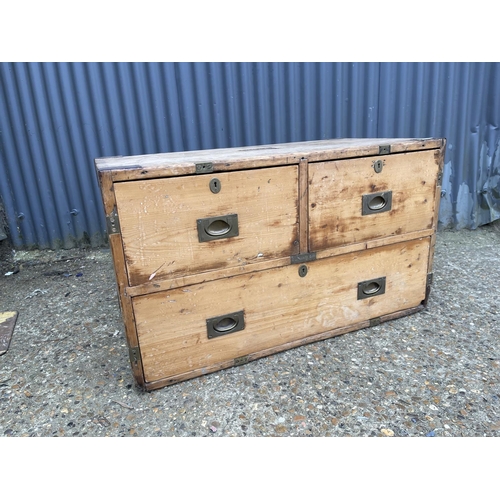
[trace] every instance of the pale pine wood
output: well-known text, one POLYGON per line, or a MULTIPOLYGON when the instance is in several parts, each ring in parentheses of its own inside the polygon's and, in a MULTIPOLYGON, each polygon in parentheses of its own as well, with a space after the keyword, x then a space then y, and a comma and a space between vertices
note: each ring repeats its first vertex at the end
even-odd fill
POLYGON ((191 275, 180 276, 176 278, 158 281, 154 281, 140 285, 125 288, 126 295, 132 297, 186 286, 238 275, 280 267, 290 264, 290 257, 275 259, 253 263, 247 263, 237 267, 228 268, 198 273, 191 275))
POLYGON ((216 195, 209 190, 209 182, 215 175, 200 175, 189 178, 170 178, 114 184, 130 286, 218 269, 228 268, 298 254, 298 166, 288 167, 216 174, 223 189, 216 195), (238 214, 239 236, 199 243, 196 219, 234 214, 238 214))
POLYGON ((308 163, 307 159, 301 159, 299 165, 299 243, 300 253, 308 253, 308 244, 309 240, 308 229, 309 224, 308 223, 308 163))
POLYGON ((394 235, 398 235, 433 228, 434 210, 438 164, 433 150, 367 158, 309 164, 310 187, 309 196, 310 245, 312 252, 330 248, 394 235), (392 210, 378 214, 362 215, 362 196, 368 194, 392 190, 392 210), (373 162, 379 159, 385 162, 381 173, 374 172, 373 162))
MULTIPOLYGON (((139 345, 133 308, 131 298, 126 296, 125 292, 126 282, 126 273, 123 249, 119 235, 109 235, 109 242, 113 259, 118 288, 118 293, 122 316, 124 322, 125 332, 128 348, 135 348, 139 345)), ((138 359, 137 363, 130 364, 135 379, 139 385, 144 385, 144 376, 142 364, 142 360, 138 359)))
POLYGON ((116 202, 114 194, 114 188, 112 175, 112 171, 99 171, 98 169, 97 173, 104 210, 105 214, 108 215, 112 211, 114 206, 116 202))
POLYGON ((387 245, 401 242, 408 241, 419 238, 423 238, 434 234, 434 229, 426 229, 426 230, 411 232, 403 234, 370 240, 366 242, 366 248, 368 249, 381 247, 387 245))
POLYGON ((436 183, 436 189, 434 211, 434 223, 433 225, 434 233, 431 240, 431 246, 429 256, 428 273, 432 273, 435 248, 436 234, 437 229, 438 225, 438 220, 441 196, 442 184, 442 180, 446 147, 446 139, 443 139, 442 146, 439 150, 435 152, 436 158, 437 163, 438 161, 439 168, 438 172, 440 181, 436 183))
MULTIPOLYGON (((255 352, 248 355, 245 362, 249 362, 287 350, 334 337, 360 329, 369 327, 370 321, 363 321, 349 326, 335 329, 302 338, 295 341, 277 345, 271 348, 255 352)), ((176 374, 167 378, 163 378, 150 382, 145 383, 146 390, 152 390, 204 375, 235 366, 235 362, 232 358, 231 360, 222 362, 195 370, 191 370, 187 372, 176 374)))
MULTIPOLYGON (((290 343, 276 345, 275 347, 249 354, 246 358, 245 362, 249 362, 287 350, 295 348, 316 342, 325 340, 351 332, 370 327, 370 321, 364 321, 344 327, 338 328, 300 339, 290 343)), ((203 375, 224 369, 230 368, 235 366, 234 360, 224 362, 200 369, 178 374, 168 378, 164 378, 151 382, 145 383, 145 389, 149 391, 184 381, 203 375)), ((425 307, 422 304, 413 308, 407 309, 379 317, 380 323, 397 319, 422 311, 425 307)))
MULTIPOLYGON (((129 184, 137 187, 124 189, 126 205, 118 208, 121 223, 132 203, 136 210, 135 217, 126 214, 125 233, 130 229, 125 245, 121 234, 109 235, 128 346, 142 349, 142 355, 132 367, 137 384, 149 390, 231 366, 242 355, 248 361, 290 348, 369 326, 371 317, 386 321, 420 310, 427 303, 426 271, 431 273, 441 187, 435 181, 437 165, 442 174, 446 140, 430 139, 344 139, 128 157, 95 160, 106 215, 118 204, 114 192, 129 184), (262 217, 263 202, 273 205, 277 197, 293 201, 292 215, 282 206, 275 220, 285 220, 296 226, 287 244, 290 251, 265 257, 231 259, 232 245, 228 245, 214 261, 215 267, 210 270, 210 256, 193 256, 194 267, 180 265, 177 272, 164 274, 162 263, 156 269, 152 264, 150 242, 180 234, 168 222, 162 237, 157 224, 172 216, 181 218, 186 200, 190 206, 208 206, 202 193, 189 198, 182 190, 188 190, 201 179, 230 175, 268 172, 274 167, 277 178, 286 185, 281 192, 269 192, 252 205, 248 192, 234 200, 233 206, 247 203, 254 221, 262 217), (379 221, 385 214, 365 216, 376 229, 360 226, 361 196, 355 212, 344 214, 345 229, 356 235, 354 239, 339 244, 336 238, 320 250, 314 247, 313 220, 309 225, 309 216, 316 208, 310 198, 314 191, 327 191, 326 197, 337 201, 341 195, 323 184, 324 179, 312 179, 314 168, 321 164, 349 165, 347 184, 351 194, 364 183, 353 167, 359 161, 385 160, 383 172, 397 159, 406 157, 388 179, 389 189, 369 183, 370 192, 391 189, 394 183, 402 187, 399 199, 403 208, 389 217, 395 219, 412 212, 396 229, 391 219, 379 221), (206 314, 194 328, 192 321, 204 310, 223 306, 235 306, 223 314, 245 308, 247 326, 244 331, 208 341, 205 322, 206 314), (127 197, 146 181, 155 183, 169 178, 179 182, 175 210, 159 210, 151 220, 143 208, 155 199, 147 187, 140 211, 140 196, 127 197), (389 272, 387 294, 360 301, 352 297, 358 281, 380 276, 360 277, 354 285, 348 280, 356 279, 356 271, 378 268, 389 272), (307 263, 310 272, 304 279, 297 276, 298 265, 290 265, 290 255, 315 250, 318 261, 307 263), (415 171, 420 171, 422 186, 434 181, 434 194, 420 200, 425 207, 412 205, 422 193, 414 178, 415 171), (214 174, 195 175, 195 163, 213 162, 214 174), (391 155, 379 155, 379 145, 390 145, 391 155), (406 160, 424 153, 428 156, 418 164, 406 160), (166 300, 174 294, 179 308, 166 300), (344 314, 348 309, 353 313, 350 319, 344 314), (144 260, 137 265, 138 255, 144 260), (286 169, 294 169, 291 177, 286 169), (364 231, 364 239, 357 234, 364 231)), ((192 247, 182 240, 177 247, 178 254, 193 254, 192 247)), ((195 216, 199 218, 240 212, 234 210, 195 216)), ((241 190, 255 185, 240 178, 237 184, 241 190)), ((319 227, 326 234, 332 228, 319 227)), ((171 254, 169 247, 163 256, 171 254)))
MULTIPOLYGON (((229 268, 212 271, 203 272, 192 275, 181 276, 176 278, 158 281, 154 281, 140 285, 130 287, 126 287, 125 292, 127 296, 133 297, 150 293, 158 292, 223 278, 233 276, 280 267, 290 264, 290 258, 284 258, 276 259, 254 263, 248 263, 235 268, 229 268)), ((375 248, 404 241, 408 241, 434 235, 434 230, 424 230, 411 233, 372 240, 371 241, 327 249, 316 253, 316 259, 322 259, 326 258, 364 250, 368 248, 375 248)))
POLYGON ((322 250, 316 252, 316 259, 323 259, 336 256, 343 255, 348 253, 361 251, 366 249, 367 245, 366 241, 365 242, 358 243, 341 246, 329 248, 322 250))
POLYGON ((110 171, 114 182, 121 181, 196 174, 195 163, 213 162, 214 172, 277 166, 281 165, 298 164, 302 157, 311 162, 378 155, 380 145, 391 145, 391 153, 440 148, 442 140, 433 138, 419 139, 404 139, 365 138, 361 139, 335 139, 232 148, 226 148, 122 157, 99 158, 94 161, 98 171, 110 171))
MULTIPOLYGON (((127 343, 129 348, 135 348, 139 345, 131 299, 125 292, 128 282, 125 260, 121 236, 120 234, 110 234, 108 237, 115 273, 120 307, 124 324, 127 343)), ((110 175, 104 171, 99 177, 102 199, 106 214, 111 213, 116 203, 114 188, 110 175)), ((136 381, 140 386, 144 385, 144 377, 141 358, 137 363, 131 364, 131 368, 136 381)))
POLYGON ((316 261, 307 264, 309 271, 303 279, 298 274, 298 264, 204 283, 170 291, 135 297, 133 301, 146 382, 194 371, 229 361, 235 358, 275 347, 377 317, 418 306, 425 297, 429 244, 428 238, 316 261), (245 310, 245 330, 214 339, 207 339, 205 319, 238 311, 245 310), (387 276, 386 293, 369 299, 357 300, 357 282, 387 276))
POLYGON ((367 249, 376 248, 404 241, 409 241, 426 237, 434 234, 434 230, 430 229, 419 231, 404 234, 379 238, 364 242, 329 248, 316 252, 316 258, 321 259, 359 251, 367 249))

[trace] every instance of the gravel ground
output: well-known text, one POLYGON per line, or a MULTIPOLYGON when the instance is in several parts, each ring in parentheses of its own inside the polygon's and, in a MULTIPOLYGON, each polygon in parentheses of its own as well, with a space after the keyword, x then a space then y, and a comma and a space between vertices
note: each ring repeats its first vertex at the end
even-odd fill
POLYGON ((136 389, 131 374, 109 249, 91 250, 16 252, 13 262, 2 262, 0 281, 0 311, 18 310, 19 315, 9 351, 0 358, 0 436, 389 436, 500 436, 500 251, 500 225, 495 223, 472 231, 438 232, 434 267, 434 281, 427 310, 408 317, 299 348, 148 393, 136 389))

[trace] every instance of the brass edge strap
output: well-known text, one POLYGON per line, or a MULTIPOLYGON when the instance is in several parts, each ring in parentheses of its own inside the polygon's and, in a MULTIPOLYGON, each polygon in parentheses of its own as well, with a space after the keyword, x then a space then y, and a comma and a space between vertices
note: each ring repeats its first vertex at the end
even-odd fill
POLYGON ((306 253, 294 255, 291 256, 291 264, 295 264, 309 262, 316 260, 316 252, 308 252, 310 253, 306 253))
POLYGON ((120 224, 116 206, 114 206, 113 209, 110 214, 107 215, 106 218, 107 229, 108 235, 113 234, 120 234, 121 232, 120 224))
POLYGON ((129 350, 129 355, 131 364, 137 366, 140 360, 141 360, 141 356, 140 347, 138 346, 136 347, 130 347, 129 350))
POLYGON ((197 174, 212 173, 214 170, 213 163, 209 162, 204 162, 202 163, 196 163, 195 166, 195 173, 197 174))
POLYGON ((246 356, 242 356, 234 359, 234 363, 233 366, 235 367, 240 366, 249 362, 249 357, 247 354, 246 356))

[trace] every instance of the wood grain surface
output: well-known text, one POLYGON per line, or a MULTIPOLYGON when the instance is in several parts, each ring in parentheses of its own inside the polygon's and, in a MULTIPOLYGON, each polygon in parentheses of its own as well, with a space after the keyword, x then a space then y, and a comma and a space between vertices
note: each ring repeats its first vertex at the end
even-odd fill
POLYGON ((315 251, 371 240, 377 238, 400 235, 433 228, 435 215, 435 202, 438 167, 434 150, 411 153, 309 164, 309 220, 310 250, 315 251), (392 208, 388 211, 366 215, 362 215, 362 196, 387 191, 392 191, 392 208), (373 167, 376 160, 383 161, 383 170, 378 174, 373 167))
POLYGON ((425 297, 430 237, 380 248, 353 253, 307 263, 308 272, 305 277, 300 277, 298 272, 299 264, 222 279, 168 291, 132 298, 142 356, 146 382, 203 369, 255 352, 261 351, 377 317, 418 306, 425 297), (245 330, 208 340, 206 319, 235 312, 244 310, 245 330), (384 294, 361 300, 357 300, 357 286, 359 282, 377 278, 386 276, 386 290, 384 294))
POLYGON ((130 286, 218 269, 224 269, 292 255, 299 252, 298 215, 298 166, 286 167, 193 176, 188 179, 182 177, 120 183, 115 183, 115 192, 130 286), (223 216, 237 213, 239 232, 238 236, 200 243, 198 236, 197 220, 212 217, 223 216), (216 177, 222 189, 216 195, 209 189, 209 183, 216 177))
POLYGON ((191 175, 196 173, 196 163, 211 162, 215 172, 296 164, 304 157, 310 162, 379 155, 379 146, 389 145, 393 153, 441 148, 442 139, 430 138, 419 139, 415 138, 400 139, 378 138, 351 138, 349 139, 336 139, 228 148, 128 156, 99 158, 94 161, 97 171, 109 171, 114 181, 136 180, 163 177, 191 175))

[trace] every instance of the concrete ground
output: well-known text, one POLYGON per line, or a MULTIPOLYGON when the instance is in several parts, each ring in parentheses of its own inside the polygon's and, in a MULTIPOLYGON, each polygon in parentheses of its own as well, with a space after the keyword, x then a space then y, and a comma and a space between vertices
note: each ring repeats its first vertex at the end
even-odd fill
POLYGON ((130 369, 110 253, 107 249, 93 250, 19 252, 2 262, 0 280, 0 311, 20 312, 8 352, 0 357, 0 436, 402 436, 500 436, 500 225, 492 224, 473 231, 439 232, 436 247, 433 286, 427 310, 414 315, 296 349, 148 393, 136 389, 130 369))

